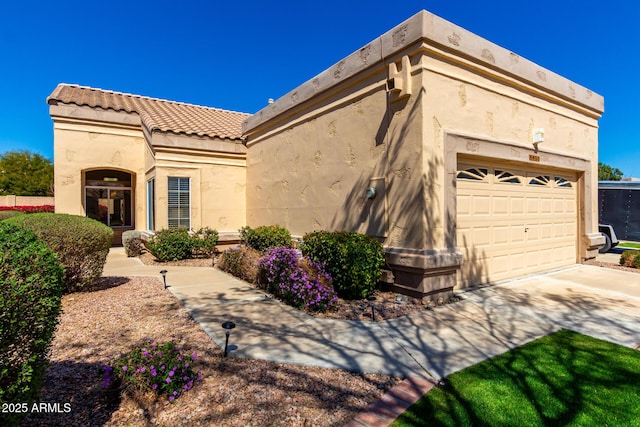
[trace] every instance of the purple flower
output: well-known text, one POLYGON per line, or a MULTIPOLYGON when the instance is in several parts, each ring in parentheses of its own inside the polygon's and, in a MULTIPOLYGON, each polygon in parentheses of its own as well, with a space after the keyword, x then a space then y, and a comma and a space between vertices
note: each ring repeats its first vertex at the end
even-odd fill
POLYGON ((169 374, 170 377, 173 377, 175 373, 173 372, 175 371, 170 371, 169 374))
POLYGON ((167 383, 171 383, 172 382, 171 378, 167 378, 166 381, 167 383))
POLYGON ((153 383, 155 384, 153 384, 153 388, 155 391, 158 387, 158 384, 153 383))
POLYGON ((169 399, 170 401, 174 401, 175 400, 174 396, 170 396, 169 399))
POLYGON ((191 356, 192 360, 195 360, 197 357, 197 355, 195 351, 191 356))
POLYGON ((122 369, 122 370, 126 372, 127 370, 127 366, 123 366, 122 369))

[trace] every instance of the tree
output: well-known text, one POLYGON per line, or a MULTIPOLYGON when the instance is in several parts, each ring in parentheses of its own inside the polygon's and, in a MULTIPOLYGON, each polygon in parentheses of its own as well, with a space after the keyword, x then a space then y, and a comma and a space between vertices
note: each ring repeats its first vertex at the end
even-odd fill
POLYGON ((599 161, 598 166, 598 180, 609 181, 620 181, 623 176, 623 172, 616 168, 610 166, 599 161))
POLYGON ((32 153, 23 149, 22 151, 8 151, 0 155, 0 195, 37 196, 53 196, 53 166, 50 160, 38 154, 32 153))

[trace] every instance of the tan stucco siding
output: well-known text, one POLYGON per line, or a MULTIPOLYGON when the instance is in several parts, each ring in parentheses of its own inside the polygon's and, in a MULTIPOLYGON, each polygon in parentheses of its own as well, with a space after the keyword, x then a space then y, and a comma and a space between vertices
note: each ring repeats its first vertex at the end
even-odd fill
MULTIPOLYGON (((386 179, 388 164, 388 148, 391 143, 398 157, 391 162, 403 179, 409 178, 405 172, 419 155, 418 137, 412 154, 401 150, 398 144, 402 130, 387 112, 386 71, 380 69, 355 81, 348 82, 317 101, 311 111, 303 109, 272 127, 265 128, 249 137, 247 160, 247 198, 249 202, 247 220, 250 226, 277 224, 285 226, 296 236, 317 229, 360 231, 387 238, 389 221, 406 226, 407 220, 390 217, 386 206, 389 191, 406 191, 408 187, 404 181, 402 190, 386 179), (377 197, 367 201, 365 194, 369 186, 377 188, 377 197), (395 122, 390 132, 389 121, 395 122)), ((405 127, 403 136, 408 137, 405 127)), ((419 185, 419 177, 414 182, 419 185)))
POLYGON ((146 144, 141 130, 109 125, 104 123, 77 123, 54 120, 55 208, 56 212, 80 215, 85 215, 83 196, 83 171, 94 169, 116 169, 135 174, 135 179, 133 183, 135 199, 135 229, 144 229, 144 219, 146 214, 145 195, 145 173, 144 156, 146 144))
POLYGON ((156 154, 155 177, 156 205, 156 229, 167 228, 168 224, 167 198, 168 194, 168 177, 183 177, 190 178, 191 228, 196 230, 205 226, 213 228, 219 231, 236 231, 245 224, 246 208, 246 197, 245 193, 246 179, 246 169, 244 155, 233 156, 201 152, 191 153, 158 150, 156 154))
MULTIPOLYGON (((447 192, 447 185, 455 176, 455 159, 445 158, 456 153, 446 147, 448 134, 462 135, 488 142, 480 145, 472 144, 461 151, 468 155, 527 163, 535 167, 566 168, 582 173, 581 184, 585 189, 580 198, 581 205, 585 207, 585 200, 589 200, 587 212, 581 212, 579 233, 582 238, 597 231, 597 189, 591 178, 597 173, 597 120, 598 114, 576 105, 570 106, 567 100, 550 95, 536 94, 537 89, 531 85, 515 82, 478 65, 464 68, 428 54, 422 57, 425 114, 424 129, 424 167, 430 177, 427 182, 425 198, 444 201, 439 204, 429 204, 428 220, 435 224, 434 241, 436 247, 452 246, 454 233, 451 224, 455 219, 455 207, 450 202, 452 198, 447 192), (532 143, 533 130, 538 128, 544 128, 544 141, 537 152, 532 143), (497 147, 501 144, 512 148, 504 150, 497 147), (439 164, 445 167, 437 173, 439 164), (531 160, 529 155, 533 155, 535 160, 531 160)), ((580 256, 587 257, 586 247, 582 247, 580 256)))

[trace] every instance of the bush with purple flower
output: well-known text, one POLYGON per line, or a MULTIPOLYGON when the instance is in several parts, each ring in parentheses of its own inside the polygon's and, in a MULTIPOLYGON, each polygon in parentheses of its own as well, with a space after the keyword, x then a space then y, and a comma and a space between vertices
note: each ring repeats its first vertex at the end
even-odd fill
POLYGON ((104 378, 104 388, 108 387, 115 380, 127 389, 146 391, 152 390, 159 394, 166 394, 171 402, 193 387, 202 377, 200 372, 196 372, 187 360, 192 361, 197 360, 195 351, 190 358, 182 354, 174 341, 163 344, 157 344, 151 339, 145 339, 141 344, 128 353, 112 359, 103 366, 104 378))
POLYGON ((331 283, 331 278, 322 265, 307 258, 301 257, 296 249, 286 248, 275 248, 268 251, 265 256, 260 259, 260 271, 261 285, 277 297, 297 308, 303 308, 313 311, 323 311, 334 306, 337 301, 337 296, 331 283))

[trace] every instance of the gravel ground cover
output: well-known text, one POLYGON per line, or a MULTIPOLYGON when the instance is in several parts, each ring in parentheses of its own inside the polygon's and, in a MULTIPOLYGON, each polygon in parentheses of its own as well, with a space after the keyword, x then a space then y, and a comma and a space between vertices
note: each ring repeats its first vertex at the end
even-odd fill
POLYGON ((222 358, 222 352, 171 294, 166 292, 158 279, 146 277, 108 277, 100 280, 95 291, 66 295, 63 299, 63 310, 52 347, 51 361, 42 391, 41 402, 70 404, 70 412, 32 414, 23 422, 23 426, 147 426, 151 425, 164 426, 186 425, 193 426, 342 426, 368 405, 378 399, 401 379, 385 375, 359 374, 338 370, 284 364, 232 357, 222 358), (120 394, 116 389, 104 389, 102 366, 109 358, 130 350, 145 338, 152 338, 159 342, 171 341, 175 337, 182 337, 181 345, 187 354, 198 354, 195 367, 203 373, 203 380, 172 404, 163 396, 138 392, 120 394))

